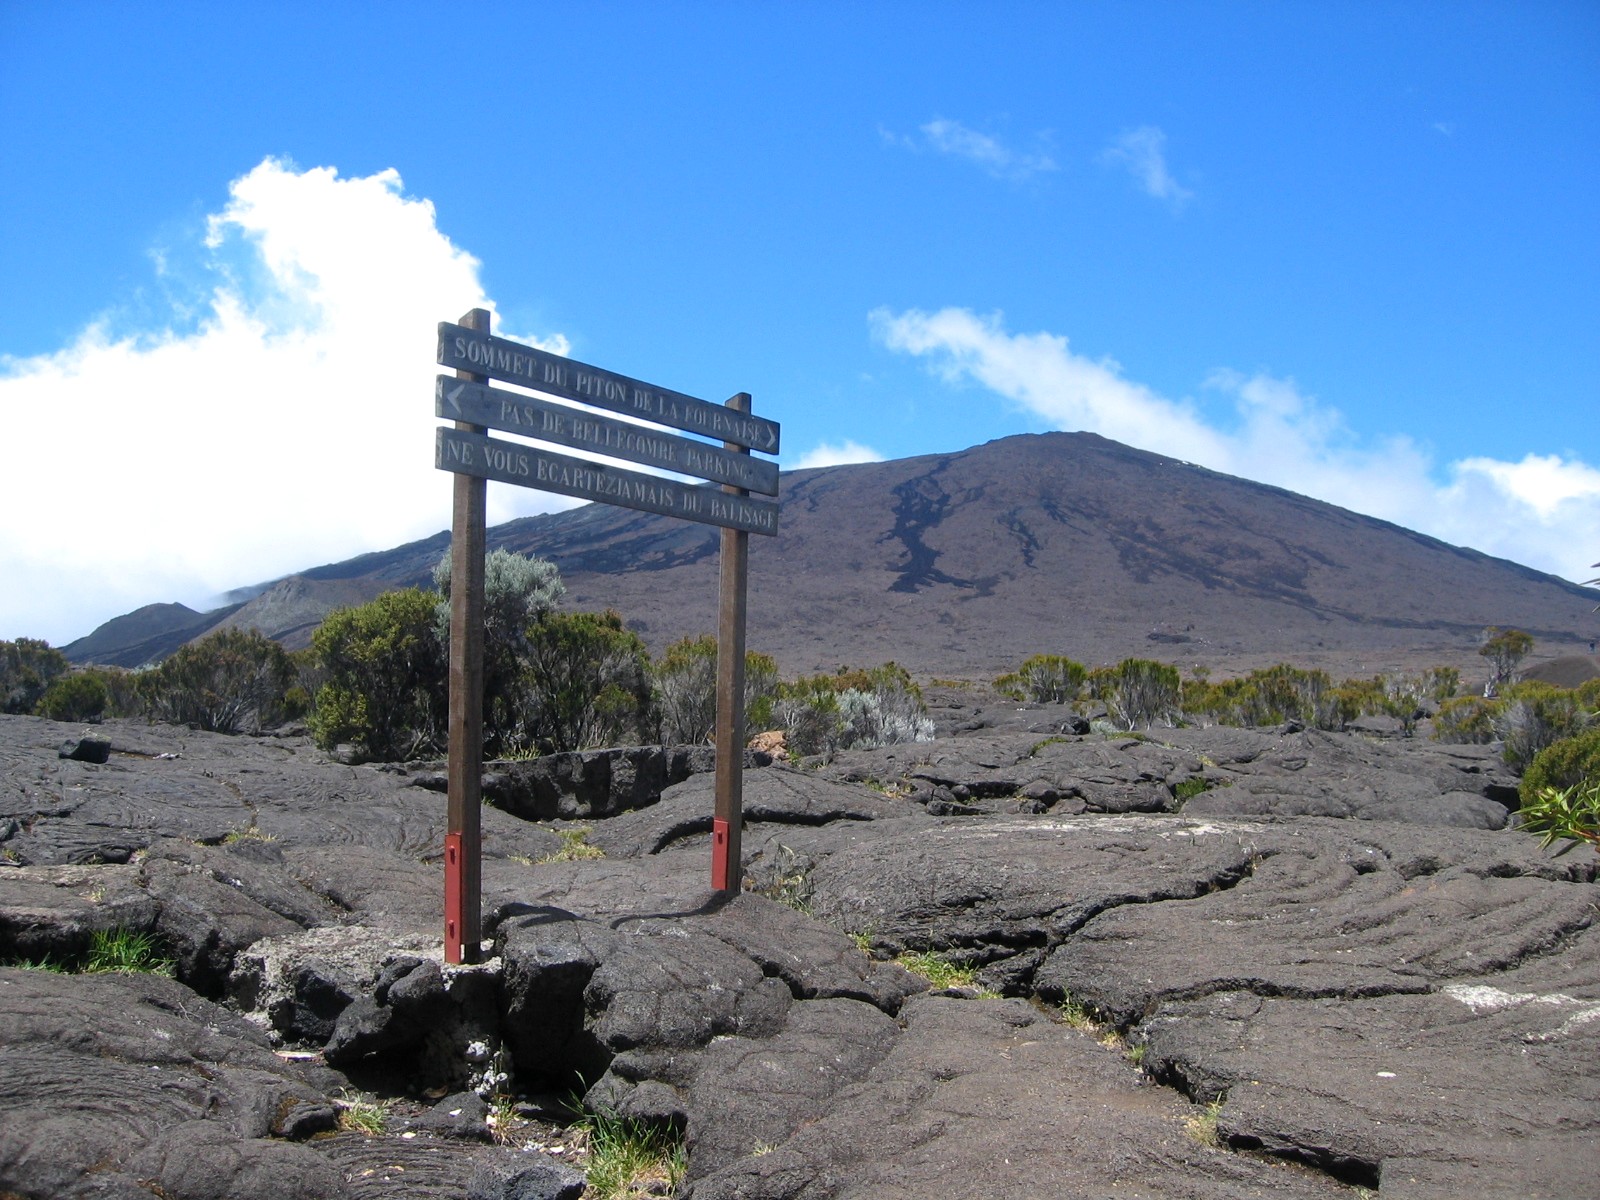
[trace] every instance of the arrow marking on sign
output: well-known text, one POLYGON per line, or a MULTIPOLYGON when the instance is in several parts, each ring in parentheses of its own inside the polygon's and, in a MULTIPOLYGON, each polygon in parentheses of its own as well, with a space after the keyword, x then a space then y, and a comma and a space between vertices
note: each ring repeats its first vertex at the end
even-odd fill
POLYGON ((447 392, 445 396, 446 400, 458 415, 462 411, 459 401, 459 397, 465 389, 467 385, 463 383, 456 386, 454 390, 447 392))

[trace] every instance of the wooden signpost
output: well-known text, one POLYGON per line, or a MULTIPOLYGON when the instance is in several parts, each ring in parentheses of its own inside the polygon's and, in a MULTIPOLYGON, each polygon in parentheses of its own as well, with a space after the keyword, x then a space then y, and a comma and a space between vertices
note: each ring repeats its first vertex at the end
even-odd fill
POLYGON ((440 322, 437 361, 457 374, 436 379, 435 414, 455 422, 436 431, 435 466, 454 473, 445 919, 445 958, 450 963, 477 961, 481 931, 481 807, 485 484, 491 479, 721 527, 716 740, 716 783, 711 877, 713 889, 736 892, 740 885, 743 745, 745 741, 743 702, 748 534, 776 534, 779 504, 777 463, 752 457, 751 450, 777 454, 780 426, 752 414, 746 392, 718 405, 492 335, 490 313, 476 308, 456 324, 440 322), (486 436, 488 428, 721 484, 720 489, 486 436), (492 378, 571 402, 563 404, 487 386, 492 378), (722 444, 678 436, 653 426, 663 426, 721 440, 722 444), (621 422, 591 411, 598 408, 636 419, 621 422))

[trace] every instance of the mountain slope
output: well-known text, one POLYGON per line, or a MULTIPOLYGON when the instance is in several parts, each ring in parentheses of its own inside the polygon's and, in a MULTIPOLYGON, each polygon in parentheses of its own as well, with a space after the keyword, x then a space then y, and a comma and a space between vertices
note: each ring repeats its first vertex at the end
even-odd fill
MULTIPOLYGON (((1346 666, 1473 661, 1478 632, 1487 624, 1513 625, 1535 634, 1544 653, 1570 653, 1594 635, 1593 593, 1562 580, 1285 491, 1209 471, 1087 434, 1050 433, 1006 438, 957 453, 785 473, 780 535, 751 538, 750 646, 774 654, 787 673, 894 659, 922 674, 990 675, 1044 650, 1095 663, 1137 655, 1225 668, 1281 660, 1346 666)), ((715 629, 718 530, 622 509, 594 506, 511 522, 490 531, 489 546, 545 555, 558 563, 575 607, 614 607, 657 649, 677 637, 715 629)), ((426 580, 449 540, 440 536, 301 573, 317 593, 356 597, 426 580)), ((301 596, 294 608, 301 642, 317 596, 301 596)), ((237 611, 230 623, 252 623, 270 591, 237 611)))

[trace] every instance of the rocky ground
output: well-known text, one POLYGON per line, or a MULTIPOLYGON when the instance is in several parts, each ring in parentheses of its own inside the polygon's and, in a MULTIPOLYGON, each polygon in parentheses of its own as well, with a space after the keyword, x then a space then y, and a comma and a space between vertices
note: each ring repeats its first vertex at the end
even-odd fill
POLYGON ((444 801, 437 771, 334 763, 299 737, 232 738, 116 721, 90 731, 31 718, 0 717, 0 963, 81 962, 97 929, 149 932, 175 961, 174 977, 0 967, 0 1196, 127 1198, 470 1196, 503 1200, 576 1195, 585 1144, 562 1101, 586 1090, 589 1104, 682 1133, 692 1200, 819 1200, 824 1197, 1575 1197, 1600 1195, 1600 859, 1588 848, 1558 855, 1507 825, 1516 787, 1490 748, 1445 746, 1378 727, 1336 735, 1288 728, 1155 730, 1137 737, 1088 732, 1063 708, 1022 707, 975 688, 933 695, 939 738, 801 767, 752 760, 745 781, 745 893, 728 901, 709 891, 709 752, 645 750, 491 766, 484 819, 486 962, 451 968, 440 957, 444 801), (972 982, 938 989, 894 960, 926 950, 977 970, 972 982), (87 732, 111 743, 104 763, 58 757, 87 732))

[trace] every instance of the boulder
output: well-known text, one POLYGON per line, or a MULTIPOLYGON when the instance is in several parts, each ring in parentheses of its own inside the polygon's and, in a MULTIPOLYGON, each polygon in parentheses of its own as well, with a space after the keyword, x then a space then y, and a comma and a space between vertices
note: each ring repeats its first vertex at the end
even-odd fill
POLYGON ((110 741, 104 738, 92 736, 85 736, 65 740, 58 749, 58 757, 88 763, 101 764, 108 763, 112 747, 110 741))

